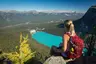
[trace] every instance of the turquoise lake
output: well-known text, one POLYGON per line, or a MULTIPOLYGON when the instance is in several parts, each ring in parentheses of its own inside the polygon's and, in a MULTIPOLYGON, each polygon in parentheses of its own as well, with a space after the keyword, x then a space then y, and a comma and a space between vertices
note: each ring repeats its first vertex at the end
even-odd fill
POLYGON ((52 45, 59 46, 60 43, 62 43, 62 37, 60 36, 58 36, 44 32, 40 31, 41 32, 37 32, 32 35, 32 38, 36 40, 38 42, 45 45, 46 46, 51 47, 52 45))

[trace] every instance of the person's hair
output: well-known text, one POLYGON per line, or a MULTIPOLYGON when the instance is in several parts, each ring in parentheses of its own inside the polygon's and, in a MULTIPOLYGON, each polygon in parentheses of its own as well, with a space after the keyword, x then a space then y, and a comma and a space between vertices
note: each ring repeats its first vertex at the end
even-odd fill
POLYGON ((65 20, 64 22, 64 26, 66 29, 65 33, 66 32, 71 32, 72 35, 74 31, 75 33, 74 25, 72 21, 73 20, 65 20))

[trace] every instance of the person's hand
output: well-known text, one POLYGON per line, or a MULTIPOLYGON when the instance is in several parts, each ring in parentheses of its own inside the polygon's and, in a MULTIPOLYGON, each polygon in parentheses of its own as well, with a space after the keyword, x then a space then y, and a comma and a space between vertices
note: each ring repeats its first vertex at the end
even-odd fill
POLYGON ((69 62, 73 60, 71 59, 69 59, 64 61, 69 62))
POLYGON ((67 62, 74 61, 76 58, 72 59, 64 60, 67 62))

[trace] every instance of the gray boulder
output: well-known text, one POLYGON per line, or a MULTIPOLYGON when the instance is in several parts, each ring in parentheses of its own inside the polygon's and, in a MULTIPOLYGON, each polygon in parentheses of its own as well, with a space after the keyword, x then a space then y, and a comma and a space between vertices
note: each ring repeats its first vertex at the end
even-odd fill
POLYGON ((43 64, 66 64, 66 63, 62 56, 52 56, 48 58, 43 64))

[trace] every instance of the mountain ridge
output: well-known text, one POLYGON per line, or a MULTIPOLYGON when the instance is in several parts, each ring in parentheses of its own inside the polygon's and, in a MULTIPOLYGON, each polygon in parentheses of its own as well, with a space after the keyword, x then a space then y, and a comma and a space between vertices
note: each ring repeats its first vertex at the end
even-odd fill
POLYGON ((96 5, 92 6, 87 10, 87 11, 84 16, 83 16, 79 19, 74 22, 75 26, 75 28, 78 30, 76 31, 85 32, 92 32, 94 30, 94 26, 96 26, 96 5), (77 29, 80 28, 82 29, 77 29))

